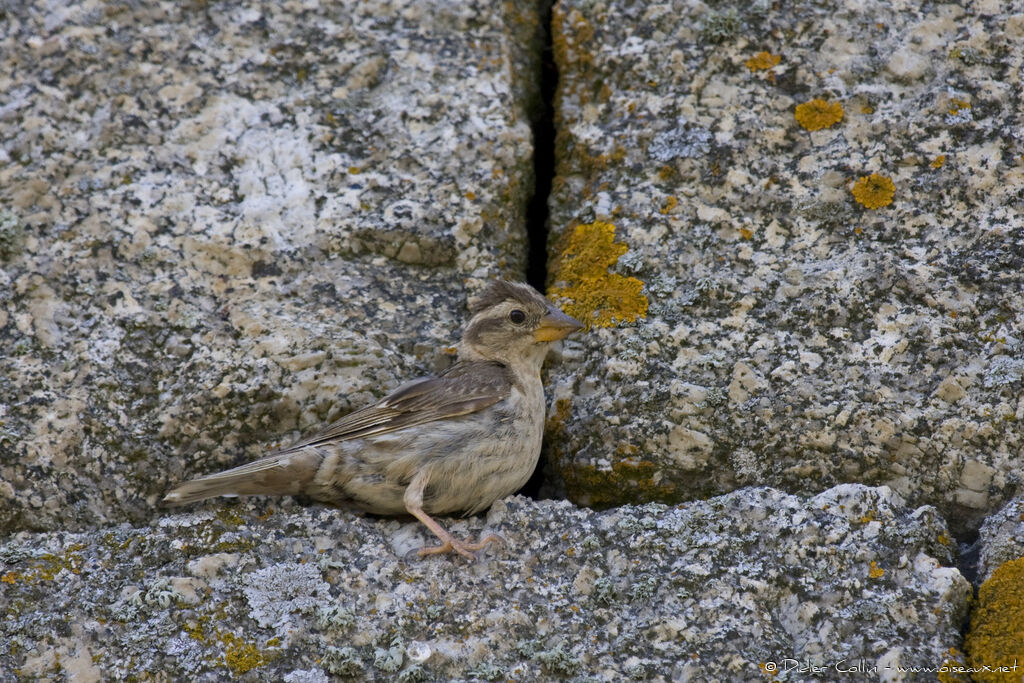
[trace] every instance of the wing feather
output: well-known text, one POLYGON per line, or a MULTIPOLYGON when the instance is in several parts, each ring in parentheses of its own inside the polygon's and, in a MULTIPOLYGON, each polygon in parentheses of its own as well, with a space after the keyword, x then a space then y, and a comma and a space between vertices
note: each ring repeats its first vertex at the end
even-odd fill
POLYGON ((508 397, 512 384, 507 368, 499 363, 487 361, 469 361, 457 363, 439 376, 425 377, 405 384, 377 403, 344 416, 320 431, 278 452, 285 453, 330 441, 346 440, 387 433, 417 425, 473 413, 488 407, 508 397))

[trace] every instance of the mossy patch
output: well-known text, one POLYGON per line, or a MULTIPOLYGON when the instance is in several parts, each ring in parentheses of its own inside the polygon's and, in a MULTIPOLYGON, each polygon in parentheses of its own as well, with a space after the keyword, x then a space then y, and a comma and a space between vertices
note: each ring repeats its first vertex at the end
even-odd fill
POLYGON ((680 497, 676 485, 657 483, 658 467, 653 463, 631 459, 613 461, 610 470, 576 466, 570 463, 560 463, 560 468, 570 500, 577 504, 600 508, 624 504, 638 504, 650 502, 677 503, 680 497))
POLYGON ((554 284, 549 290, 549 295, 570 300, 563 307, 567 313, 589 326, 609 327, 618 322, 633 322, 647 314, 648 298, 642 293, 643 283, 639 279, 614 273, 610 270, 628 250, 628 245, 615 241, 616 228, 612 223, 594 222, 575 226, 566 237, 552 268, 554 284))

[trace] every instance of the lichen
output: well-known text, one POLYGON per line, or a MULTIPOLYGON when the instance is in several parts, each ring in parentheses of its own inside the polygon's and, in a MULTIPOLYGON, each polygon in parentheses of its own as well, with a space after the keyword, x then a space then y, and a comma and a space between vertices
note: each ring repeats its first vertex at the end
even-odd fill
POLYGON ((400 672, 397 678, 398 683, 419 683, 423 681, 429 680, 430 676, 426 669, 420 665, 416 664, 400 672))
POLYGON ((895 186, 891 178, 875 173, 861 177, 852 187, 851 191, 857 203, 869 209, 875 209, 887 206, 892 203, 895 190, 895 186))
POLYGON ((264 665, 276 658, 277 652, 263 650, 254 643, 243 640, 232 633, 218 633, 218 639, 224 647, 224 660, 229 669, 235 674, 241 674, 264 665))
POLYGON ((937 680, 941 683, 969 683, 971 679, 966 673, 967 665, 964 653, 954 647, 950 647, 947 651, 939 670, 937 680))
POLYGON ((79 574, 84 563, 83 557, 77 552, 86 547, 85 544, 73 544, 64 550, 62 555, 47 553, 32 557, 34 561, 29 567, 19 571, 13 570, 5 572, 0 579, 3 583, 13 584, 19 581, 27 583, 36 583, 42 581, 52 581, 63 571, 67 571, 73 574, 79 574))
POLYGON ((720 43, 733 38, 737 35, 742 27, 742 23, 735 8, 729 8, 721 12, 708 12, 701 27, 701 36, 707 43, 720 43))
POLYGON ((752 73, 761 70, 767 70, 772 68, 781 62, 781 55, 774 55, 767 51, 762 51, 749 58, 744 64, 752 73))
POLYGON ((659 470, 654 463, 632 459, 615 460, 609 469, 601 469, 591 466, 582 466, 570 462, 557 464, 565 482, 569 498, 575 503, 600 509, 625 502, 637 504, 652 501, 668 503, 676 503, 680 496, 677 486, 669 483, 660 483, 658 478, 659 470))
POLYGON ((363 675, 363 668, 358 653, 352 647, 344 647, 340 648, 328 646, 320 663, 327 672, 340 677, 354 677, 363 675))
POLYGON ((623 276, 609 271, 628 250, 628 245, 614 241, 616 227, 610 223, 595 222, 576 226, 566 238, 552 269, 554 284, 548 292, 552 297, 568 299, 563 310, 588 326, 610 327, 617 322, 633 322, 647 314, 648 299, 642 292, 643 282, 636 278, 623 276))
POLYGON ((988 580, 983 583, 978 591, 977 602, 971 616, 971 623, 965 641, 968 665, 976 669, 974 681, 1002 681, 1009 680, 1005 673, 991 670, 1015 665, 1024 648, 1024 557, 1004 563, 996 569, 988 580))
POLYGON ((24 227, 15 214, 6 210, 0 211, 0 258, 5 258, 13 255, 22 239, 24 234, 24 227))
POLYGON ((539 662, 544 670, 550 674, 565 676, 570 676, 579 672, 582 667, 581 662, 564 649, 564 645, 561 643, 552 650, 540 652, 534 655, 534 659, 539 662))
POLYGON ((813 131, 830 127, 838 123, 843 119, 844 111, 841 105, 837 102, 829 102, 820 98, 797 105, 795 109, 795 116, 798 123, 806 130, 813 131))

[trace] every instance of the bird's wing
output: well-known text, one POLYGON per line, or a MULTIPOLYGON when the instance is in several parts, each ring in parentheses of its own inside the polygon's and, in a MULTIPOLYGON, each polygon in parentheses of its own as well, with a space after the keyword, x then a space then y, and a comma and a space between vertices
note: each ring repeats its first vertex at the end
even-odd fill
POLYGON ((439 376, 431 376, 406 383, 377 403, 344 416, 320 431, 293 444, 280 452, 284 453, 330 441, 346 440, 382 434, 433 421, 460 416, 481 410, 508 397, 512 384, 509 372, 503 364, 486 361, 469 361, 457 363, 439 376))

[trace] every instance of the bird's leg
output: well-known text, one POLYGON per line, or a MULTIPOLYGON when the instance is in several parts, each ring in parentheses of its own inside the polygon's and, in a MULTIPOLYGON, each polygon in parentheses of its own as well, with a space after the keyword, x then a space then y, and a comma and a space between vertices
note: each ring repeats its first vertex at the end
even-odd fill
POLYGON ((428 555, 455 551, 472 560, 477 560, 473 552, 481 549, 489 543, 494 542, 500 542, 500 537, 491 534, 479 542, 473 544, 469 539, 462 541, 456 539, 422 509, 423 497, 423 492, 429 478, 427 471, 421 469, 412 479, 403 496, 403 502, 407 511, 421 522, 443 542, 441 546, 426 546, 418 550, 418 554, 422 557, 428 555))

